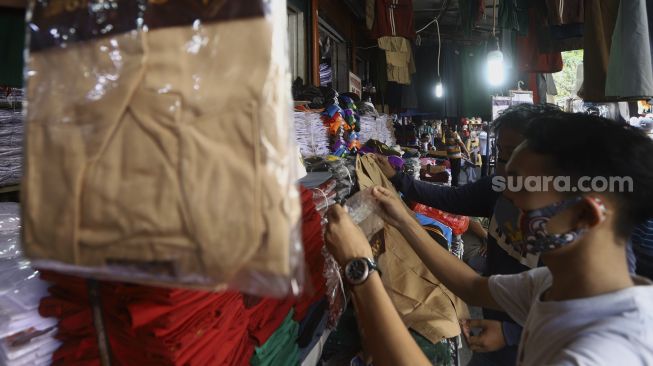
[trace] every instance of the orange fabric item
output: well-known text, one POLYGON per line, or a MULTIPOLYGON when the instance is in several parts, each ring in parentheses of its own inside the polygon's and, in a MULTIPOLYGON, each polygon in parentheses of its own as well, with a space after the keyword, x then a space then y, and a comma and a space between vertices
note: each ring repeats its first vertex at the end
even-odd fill
POLYGON ((452 229, 454 235, 461 235, 466 232, 469 226, 469 217, 451 214, 431 207, 426 206, 422 204, 417 203, 412 206, 413 211, 424 215, 431 218, 439 221, 448 226, 452 229))

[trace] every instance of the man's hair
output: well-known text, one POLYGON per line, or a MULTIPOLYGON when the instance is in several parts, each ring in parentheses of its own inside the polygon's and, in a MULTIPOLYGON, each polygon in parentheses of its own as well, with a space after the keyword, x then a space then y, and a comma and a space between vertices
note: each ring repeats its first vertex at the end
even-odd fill
POLYGON ((496 133, 502 129, 510 129, 523 134, 531 120, 538 117, 551 115, 557 113, 562 113, 561 109, 557 106, 552 104, 529 104, 525 103, 509 107, 508 109, 503 110, 493 124, 493 129, 496 133))
POLYGON ((536 153, 549 156, 552 160, 555 174, 572 177, 576 182, 579 177, 604 177, 608 180, 612 177, 630 177, 633 183, 632 192, 612 192, 608 194, 615 199, 617 206, 617 234, 623 237, 628 237, 634 226, 643 222, 653 216, 653 140, 637 128, 600 117, 581 114, 557 113, 550 116, 537 118, 531 121, 525 133, 527 147, 536 153))

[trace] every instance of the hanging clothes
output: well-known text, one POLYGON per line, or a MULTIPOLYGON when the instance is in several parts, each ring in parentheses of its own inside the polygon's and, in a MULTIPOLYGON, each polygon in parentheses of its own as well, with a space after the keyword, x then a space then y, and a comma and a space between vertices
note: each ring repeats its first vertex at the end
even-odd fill
POLYGON ((379 48, 385 50, 387 67, 387 77, 388 81, 393 81, 405 85, 411 85, 411 75, 415 73, 416 69, 412 49, 412 45, 408 39, 401 37, 392 37, 386 36, 378 39, 379 48))
POLYGON ((605 96, 612 97, 642 99, 653 96, 653 66, 651 50, 651 35, 649 31, 647 4, 653 1, 621 1, 612 39, 607 72, 605 90, 605 96))
POLYGON ((546 0, 545 3, 546 3, 548 19, 550 25, 556 25, 576 23, 584 23, 584 0, 546 0))
POLYGON ((559 51, 546 51, 543 46, 548 40, 542 39, 548 37, 548 29, 544 24, 544 18, 535 7, 529 8, 529 26, 527 36, 518 35, 516 40, 518 69, 522 72, 537 73, 553 73, 561 71, 563 67, 562 57, 559 51))
POLYGON ((559 51, 561 52, 582 49, 583 47, 584 24, 579 23, 557 25, 549 27, 550 33, 550 47, 547 48, 551 51, 559 51))
POLYGON ((366 26, 368 30, 372 30, 374 26, 375 14, 375 0, 366 0, 365 6, 366 6, 365 16, 366 22, 366 26))
POLYGON ((498 23, 501 28, 514 30, 523 35, 527 34, 529 25, 529 21, 528 10, 530 6, 529 0, 504 0, 499 2, 499 6, 498 23))
POLYGON ((416 36, 414 25, 414 17, 412 0, 376 0, 376 12, 374 25, 372 29, 372 33, 375 38, 387 36, 402 37, 414 39, 416 36))
POLYGON ((617 98, 611 97, 606 97, 605 93, 606 79, 613 34, 619 9, 620 0, 593 0, 586 3, 584 8, 585 12, 584 41, 584 81, 578 95, 586 101, 610 101, 617 98))

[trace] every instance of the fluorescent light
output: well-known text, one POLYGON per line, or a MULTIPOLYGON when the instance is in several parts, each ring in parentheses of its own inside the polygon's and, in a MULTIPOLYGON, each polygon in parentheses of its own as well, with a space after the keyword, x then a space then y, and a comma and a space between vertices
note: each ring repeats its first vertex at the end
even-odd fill
POLYGON ((496 87, 500 86, 504 83, 505 79, 505 68, 503 55, 501 51, 496 50, 488 53, 487 58, 487 75, 489 84, 496 87))

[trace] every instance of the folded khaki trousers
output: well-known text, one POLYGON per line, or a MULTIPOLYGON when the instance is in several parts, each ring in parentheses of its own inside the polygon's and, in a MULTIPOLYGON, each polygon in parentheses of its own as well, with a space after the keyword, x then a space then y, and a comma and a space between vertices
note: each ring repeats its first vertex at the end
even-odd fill
MULTIPOLYGON (((438 342, 445 338, 455 337, 460 334, 459 320, 468 319, 469 315, 466 304, 447 289, 427 268, 398 230, 390 225, 385 226, 385 243, 386 251, 379 257, 379 266, 383 273, 382 279, 388 293, 406 326, 418 332, 433 343, 438 342)), ((359 184, 361 190, 376 186, 382 186, 396 192, 391 182, 387 179, 371 156, 367 155, 357 159, 357 176, 359 184)))
POLYGON ((22 200, 24 221, 23 245, 28 256, 45 266, 56 262, 94 268, 94 272, 116 265, 122 279, 138 279, 141 274, 175 285, 200 284, 214 285, 232 280, 238 275, 251 270, 263 275, 287 277, 291 275, 290 248, 302 212, 292 174, 296 151, 291 142, 288 77, 284 69, 273 62, 272 21, 263 17, 129 33, 32 53, 29 62, 26 167, 22 200))

